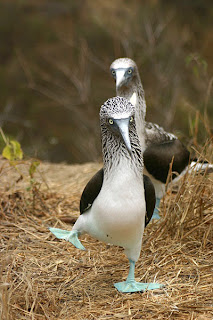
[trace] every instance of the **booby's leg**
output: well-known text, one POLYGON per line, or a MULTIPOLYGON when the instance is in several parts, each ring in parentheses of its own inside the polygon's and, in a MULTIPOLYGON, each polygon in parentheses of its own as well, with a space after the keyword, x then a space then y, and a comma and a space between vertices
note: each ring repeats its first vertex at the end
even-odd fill
POLYGON ((151 220, 155 219, 158 220, 160 219, 159 210, 160 203, 161 199, 160 198, 156 198, 156 202, 155 207, 151 220))
POLYGON ((135 267, 135 262, 129 259, 130 265, 129 273, 126 281, 117 283, 114 284, 118 291, 126 293, 131 292, 136 292, 150 290, 158 289, 164 287, 164 285, 156 283, 140 283, 135 281, 135 275, 134 277, 135 267))
POLYGON ((63 239, 70 242, 77 248, 82 250, 86 250, 84 246, 83 246, 78 238, 78 234, 80 234, 81 233, 77 230, 74 230, 70 231, 64 230, 57 228, 49 228, 50 231, 59 239, 63 239))

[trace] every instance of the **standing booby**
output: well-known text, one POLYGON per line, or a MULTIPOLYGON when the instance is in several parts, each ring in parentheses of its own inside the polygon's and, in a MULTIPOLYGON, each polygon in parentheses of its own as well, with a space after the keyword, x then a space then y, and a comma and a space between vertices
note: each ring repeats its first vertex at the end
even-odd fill
POLYGON ((128 100, 122 97, 115 97, 107 100, 102 106, 100 110, 100 120, 102 140, 103 164, 103 169, 99 170, 86 186, 82 194, 80 202, 80 215, 73 227, 72 231, 68 231, 50 227, 50 231, 58 238, 67 240, 78 248, 84 250, 83 246, 78 238, 79 235, 87 233, 101 241, 123 247, 130 263, 129 273, 126 281, 117 283, 114 286, 121 292, 133 292, 156 289, 163 286, 156 283, 139 283, 135 281, 134 273, 135 269, 135 264, 138 259, 140 254, 145 223, 146 210, 148 217, 148 221, 151 218, 155 204, 155 192, 150 180, 143 177, 143 159, 135 123, 135 108, 128 100))
MULTIPOLYGON (((111 73, 116 82, 116 94, 126 98, 135 105, 136 111, 135 119, 137 131, 143 153, 144 163, 144 173, 149 176, 155 188, 156 198, 156 203, 153 218, 157 219, 161 218, 158 213, 160 201, 165 193, 165 186, 171 162, 173 171, 172 178, 174 181, 178 174, 180 175, 186 172, 186 169, 190 162, 190 153, 177 137, 173 134, 167 132, 161 127, 156 124, 149 122, 145 122, 145 126, 140 125, 144 123, 146 112, 146 106, 145 95, 136 63, 132 60, 128 58, 118 58, 110 66, 111 73)), ((198 171, 201 166, 204 171, 206 168, 207 164, 203 164, 197 167, 198 171)), ((196 161, 192 161, 190 165, 193 169, 196 165, 196 161)), ((212 170, 213 165, 210 165, 212 170)))

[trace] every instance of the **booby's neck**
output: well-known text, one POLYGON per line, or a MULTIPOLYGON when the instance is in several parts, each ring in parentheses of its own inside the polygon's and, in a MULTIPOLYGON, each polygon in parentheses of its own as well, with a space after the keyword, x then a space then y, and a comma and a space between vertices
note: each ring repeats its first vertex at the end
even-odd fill
POLYGON ((116 92, 117 96, 121 96, 124 97, 130 101, 134 93, 136 94, 136 104, 135 106, 136 110, 136 114, 140 115, 140 117, 144 120, 145 120, 146 112, 146 106, 145 95, 143 87, 138 72, 134 75, 134 78, 129 82, 127 84, 120 87, 116 87, 116 92))
POLYGON ((117 96, 121 96, 124 97, 130 101, 135 107, 135 112, 136 126, 142 151, 143 152, 144 151, 146 147, 145 142, 145 126, 146 106, 145 95, 141 81, 138 73, 136 73, 131 81, 127 85, 127 86, 123 85, 122 87, 116 88, 116 92, 117 96))
POLYGON ((113 175, 114 170, 116 171, 118 167, 123 166, 127 169, 123 170, 132 170, 137 177, 143 178, 143 158, 138 136, 136 132, 135 126, 130 132, 130 138, 132 150, 132 155, 130 155, 122 139, 118 136, 114 136, 106 126, 102 125, 101 124, 102 140, 103 165, 104 173, 104 178, 107 179, 112 173, 113 175))

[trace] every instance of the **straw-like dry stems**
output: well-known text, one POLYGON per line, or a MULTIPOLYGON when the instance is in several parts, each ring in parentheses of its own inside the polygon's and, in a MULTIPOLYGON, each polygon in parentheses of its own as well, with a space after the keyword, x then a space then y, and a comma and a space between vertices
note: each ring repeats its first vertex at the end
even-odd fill
MULTIPOLYGON (((1 253, 0 264, 0 295, 1 303, 0 316, 2 320, 34 319, 38 320, 51 319, 88 319, 172 319, 209 320, 213 318, 212 298, 213 236, 212 232, 213 190, 212 175, 203 175, 193 172, 185 176, 179 183, 174 192, 170 189, 161 205, 162 220, 158 222, 152 222, 146 229, 144 236, 141 256, 136 266, 136 277, 138 281, 156 281, 165 284, 165 288, 159 291, 130 294, 119 294, 112 284, 126 278, 128 271, 128 262, 121 248, 104 244, 88 236, 82 237, 83 245, 87 248, 86 252, 79 251, 67 242, 55 239, 48 230, 48 226, 56 226, 70 229, 78 214, 78 204, 80 195, 85 184, 101 165, 95 164, 87 164, 79 166, 73 166, 41 164, 40 170, 46 172, 46 180, 49 186, 49 191, 44 187, 35 191, 34 202, 31 193, 24 188, 24 181, 18 182, 14 190, 14 185, 6 192, 4 188, 4 178, 1 191, 0 216, 1 253)), ((5 164, 1 177, 3 178, 5 164)), ((6 174, 10 174, 7 169, 6 174)))

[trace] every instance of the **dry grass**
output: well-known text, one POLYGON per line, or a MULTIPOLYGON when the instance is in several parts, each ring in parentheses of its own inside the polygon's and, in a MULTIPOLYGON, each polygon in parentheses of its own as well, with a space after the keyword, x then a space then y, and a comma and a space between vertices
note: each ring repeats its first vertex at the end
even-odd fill
MULTIPOLYGON (((212 220, 213 216, 213 175, 201 175, 193 172, 178 183, 175 193, 169 190, 161 207, 161 211, 163 218, 160 222, 152 222, 145 231, 141 255, 136 267, 136 277, 138 281, 157 281, 166 285, 164 289, 152 292, 128 294, 121 294, 114 288, 113 283, 126 278, 129 266, 122 249, 104 244, 88 236, 82 237, 82 243, 88 249, 85 253, 76 249, 69 243, 55 239, 48 230, 48 226, 56 226, 64 228, 72 228, 65 223, 73 222, 78 213, 78 204, 80 195, 84 182, 79 189, 70 188, 70 195, 60 192, 60 188, 55 192, 35 189, 34 192, 30 192, 12 189, 1 192, 0 215, 1 221, 0 230, 1 244, 0 273, 1 277, 0 288, 1 307, 0 312, 2 320, 25 319, 41 320, 46 319, 76 319, 80 320, 93 319, 172 319, 209 320, 213 318, 213 290, 212 286, 213 248, 212 220)), ((88 180, 99 165, 86 165, 81 166, 82 180, 88 180)), ((74 169, 72 179, 74 185, 79 182, 79 171, 74 169)), ((67 167, 72 173, 72 166, 67 167)))

